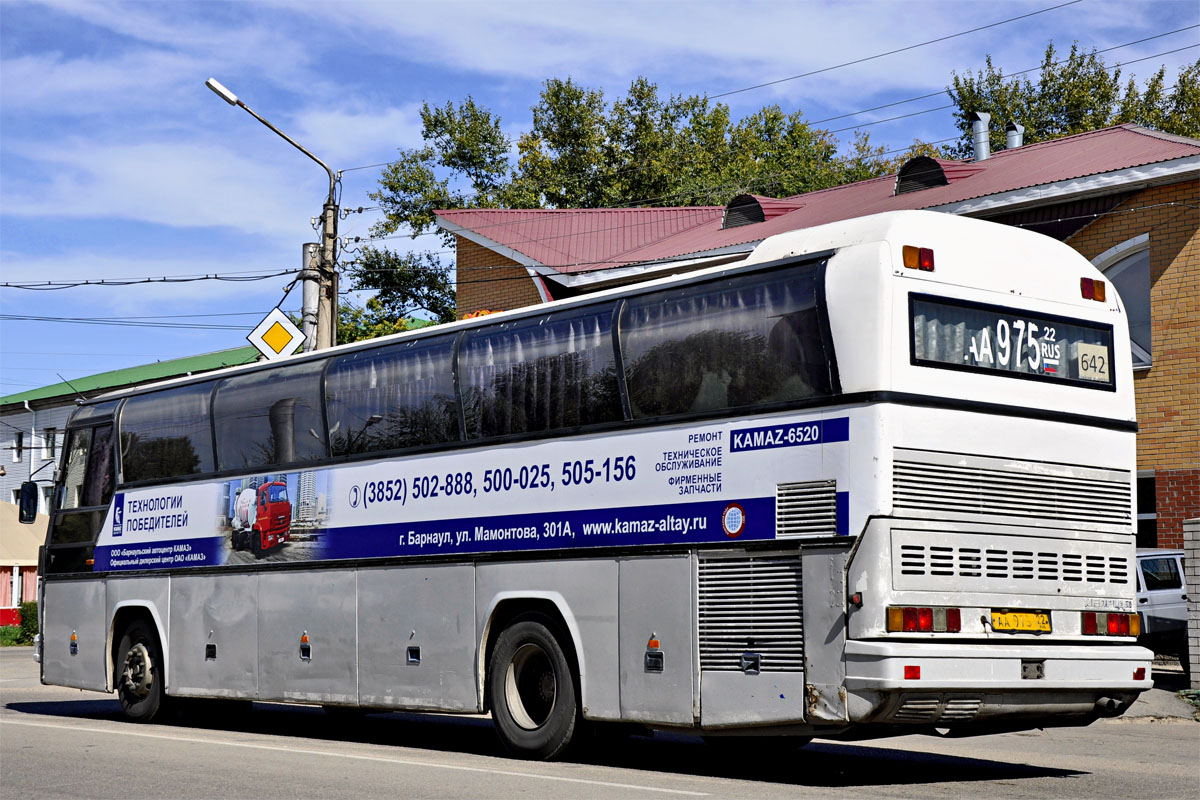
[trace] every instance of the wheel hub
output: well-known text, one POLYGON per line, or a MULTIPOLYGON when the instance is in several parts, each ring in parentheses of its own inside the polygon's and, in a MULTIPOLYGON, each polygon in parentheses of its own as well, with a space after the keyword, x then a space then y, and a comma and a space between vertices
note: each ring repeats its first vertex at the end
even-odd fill
POLYGON ((123 667, 122 676, 122 685, 126 691, 139 698, 143 698, 149 694, 154 680, 149 652, 143 643, 139 642, 129 648, 123 667))

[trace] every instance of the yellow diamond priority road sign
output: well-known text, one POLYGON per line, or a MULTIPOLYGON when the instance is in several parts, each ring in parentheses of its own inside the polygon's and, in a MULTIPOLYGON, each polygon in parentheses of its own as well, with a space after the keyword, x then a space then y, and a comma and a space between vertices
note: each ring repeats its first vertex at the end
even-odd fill
POLYGON ((305 336, 287 316, 278 308, 274 308, 246 338, 269 360, 275 360, 285 358, 293 354, 303 344, 305 336))

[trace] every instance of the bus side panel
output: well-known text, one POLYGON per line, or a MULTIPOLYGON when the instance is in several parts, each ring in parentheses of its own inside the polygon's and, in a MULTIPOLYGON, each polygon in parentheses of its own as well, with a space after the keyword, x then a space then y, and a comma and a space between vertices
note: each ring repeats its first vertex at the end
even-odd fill
POLYGON ((476 679, 475 567, 471 564, 421 567, 393 567, 358 571, 359 662, 359 703, 364 706, 474 712, 483 710, 476 679))
MULTIPOLYGON (((104 582, 106 590, 106 620, 113 645, 117 647, 124 632, 124 622, 120 623, 121 627, 114 627, 117 615, 128 609, 149 618, 152 628, 157 632, 164 657, 164 672, 166 676, 166 689, 171 689, 171 665, 169 655, 169 632, 168 628, 170 585, 170 577, 166 575, 152 577, 124 578, 110 578, 104 582)), ((107 688, 115 689, 111 683, 107 688)))
POLYGON ((848 719, 847 705, 844 683, 846 673, 844 656, 846 621, 846 569, 849 547, 831 548, 805 548, 803 552, 803 623, 805 646, 805 672, 807 683, 807 715, 810 722, 842 722, 848 719))
POLYGON ((477 624, 481 626, 477 640, 482 642, 493 610, 502 602, 548 601, 554 604, 562 615, 572 638, 579 665, 583 711, 589 719, 618 720, 620 716, 618 673, 618 565, 614 559, 538 561, 510 563, 482 563, 476 569, 477 624))
POLYGON ((81 581, 45 581, 42 639, 42 679, 43 683, 108 692, 108 649, 104 582, 99 580, 81 581), (74 654, 71 645, 71 635, 77 636, 74 654))
POLYGON ((695 621, 693 577, 695 569, 691 555, 623 559, 619 566, 620 646, 620 685, 621 717, 626 720, 677 725, 693 725, 698 707, 694 696, 695 674, 695 621), (651 639, 658 639, 658 645, 652 649, 648 646, 651 639))
POLYGON ((172 578, 172 598, 170 616, 170 662, 169 687, 172 695, 254 698, 258 693, 258 616, 256 610, 258 599, 258 574, 235 574, 231 575, 178 575, 172 578))
POLYGON ((356 572, 328 570, 260 574, 258 612, 259 649, 258 666, 260 699, 342 704, 357 704, 356 572))

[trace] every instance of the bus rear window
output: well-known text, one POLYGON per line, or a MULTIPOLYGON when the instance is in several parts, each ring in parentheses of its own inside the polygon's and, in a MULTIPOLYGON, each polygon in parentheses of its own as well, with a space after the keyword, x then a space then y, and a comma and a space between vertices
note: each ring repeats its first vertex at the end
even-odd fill
POLYGON ((1023 310, 913 293, 910 297, 911 340, 910 353, 912 364, 995 374, 1110 390, 1115 388, 1115 372, 1112 366, 1113 350, 1113 329, 1111 325, 1028 312, 1023 310))

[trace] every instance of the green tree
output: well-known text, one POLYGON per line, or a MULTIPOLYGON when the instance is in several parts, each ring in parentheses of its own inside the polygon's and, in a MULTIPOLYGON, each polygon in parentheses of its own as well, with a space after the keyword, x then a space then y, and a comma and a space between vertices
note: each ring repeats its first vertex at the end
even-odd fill
POLYGON ((441 254, 453 247, 454 237, 436 228, 434 210, 469 208, 560 208, 573 207, 722 205, 741 192, 787 196, 888 173, 896 166, 863 133, 853 140, 848 158, 839 158, 837 138, 807 124, 799 111, 789 113, 772 104, 738 121, 731 119, 729 107, 702 96, 661 96, 655 84, 642 77, 632 82, 626 95, 608 103, 602 91, 582 86, 569 79, 547 79, 531 112, 531 126, 514 142, 502 131, 500 118, 471 99, 438 107, 425 104, 421 110, 423 147, 403 150, 381 173, 379 190, 370 196, 380 204, 385 216, 372 230, 374 238, 437 235, 440 246, 402 255, 380 247, 367 247, 348 270, 352 288, 377 291, 374 304, 344 312, 338 341, 350 341, 390 330, 396 320, 420 309, 440 321, 454 318, 452 266, 441 254))
POLYGON ((1200 137, 1200 60, 1181 70, 1173 87, 1165 89, 1165 68, 1160 68, 1141 88, 1133 76, 1122 86, 1120 67, 1109 68, 1097 51, 1082 51, 1076 42, 1064 58, 1049 43, 1034 81, 1026 75, 1007 77, 987 56, 984 69, 953 75, 952 85, 946 89, 957 107, 953 115, 961 137, 950 150, 955 157, 968 158, 973 155, 973 139, 969 115, 975 111, 987 111, 993 118, 989 139, 993 149, 1002 149, 1005 144, 1004 123, 1015 122, 1025 126, 1025 143, 1032 143, 1129 122, 1184 136, 1200 137))

